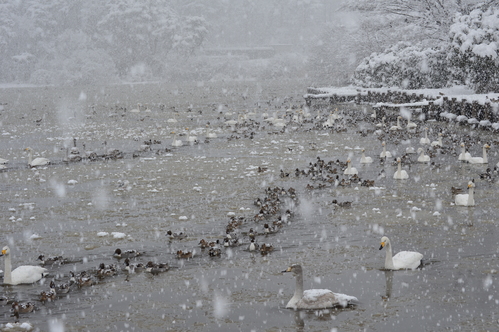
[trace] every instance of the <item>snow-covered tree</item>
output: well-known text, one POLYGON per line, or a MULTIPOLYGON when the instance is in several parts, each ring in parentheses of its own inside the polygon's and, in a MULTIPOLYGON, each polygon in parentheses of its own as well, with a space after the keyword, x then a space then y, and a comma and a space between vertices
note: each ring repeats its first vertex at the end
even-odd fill
POLYGON ((430 88, 439 88, 443 87, 447 84, 449 76, 449 70, 447 64, 447 48, 443 47, 437 48, 429 48, 421 44, 416 45, 406 42, 401 42, 380 53, 374 53, 370 56, 364 59, 360 65, 356 68, 353 80, 354 84, 366 87, 398 87, 407 89, 430 88))
POLYGON ((453 78, 457 83, 468 84, 478 93, 495 92, 499 92, 499 8, 495 7, 490 7, 485 9, 478 8, 465 15, 461 14, 457 14, 455 18, 455 22, 450 28, 450 43, 451 53, 449 57, 451 63, 453 67, 453 78))

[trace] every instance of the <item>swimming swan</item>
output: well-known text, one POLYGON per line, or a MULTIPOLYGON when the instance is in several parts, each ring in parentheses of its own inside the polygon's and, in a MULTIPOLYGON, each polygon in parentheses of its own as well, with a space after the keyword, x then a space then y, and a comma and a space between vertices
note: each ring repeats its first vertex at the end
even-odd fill
POLYGON ((381 239, 381 245, 379 251, 386 247, 385 269, 391 270, 410 269, 414 270, 421 265, 421 261, 423 257, 422 253, 406 251, 402 251, 398 253, 392 257, 392 250, 390 241, 388 237, 384 236, 381 239))
POLYGON ((466 152, 465 144, 463 143, 460 144, 461 148, 461 152, 458 157, 458 160, 461 161, 466 161, 470 159, 471 158, 471 154, 468 152, 466 152))
POLYGON ((33 161, 33 152, 32 148, 29 147, 24 150, 29 152, 29 159, 28 164, 30 167, 43 166, 48 165, 50 162, 50 160, 46 158, 40 158, 42 157, 35 158, 33 161))
POLYGON ((8 246, 5 246, 2 250, 0 256, 4 256, 5 263, 4 272, 4 284, 16 285, 21 284, 30 284, 35 282, 41 279, 46 273, 47 269, 39 266, 32 266, 26 265, 17 267, 15 270, 11 271, 11 263, 10 250, 8 246))
POLYGON ((319 289, 303 290, 303 273, 301 265, 295 264, 286 269, 283 273, 288 272, 292 272, 296 279, 296 288, 293 296, 286 305, 286 308, 296 309, 310 309, 308 310, 331 308, 340 306, 345 307, 352 303, 354 301, 358 301, 356 297, 343 294, 335 293, 327 289, 319 289))
POLYGON ((420 144, 424 145, 429 144, 430 144, 430 141, 427 135, 427 132, 428 128, 425 128, 424 131, 424 137, 420 139, 420 144))
POLYGON ((368 156, 366 158, 365 153, 365 149, 362 149, 362 155, 360 161, 360 163, 366 164, 367 163, 371 163, 373 162, 372 158, 368 156))
POLYGON ((475 205, 474 196, 474 189, 475 185, 473 181, 469 181, 468 184, 468 194, 457 194, 455 197, 455 204, 461 206, 473 206, 475 205))
POLYGON ((391 158, 392 156, 391 152, 387 151, 386 148, 386 143, 384 142, 382 142, 383 150, 380 154, 380 158, 391 158))
POLYGON ((344 170, 344 175, 354 175, 358 174, 358 170, 354 167, 351 167, 351 161, 349 158, 347 161, 347 169, 344 170))
POLYGON ((423 149, 422 148, 418 148, 417 152, 419 153, 419 156, 417 160, 418 162, 425 163, 430 162, 431 159, 429 155, 426 155, 423 149))
POLYGON ((483 149, 483 157, 471 157, 467 159, 467 162, 473 164, 486 164, 488 163, 487 150, 491 147, 487 144, 484 144, 483 149))
POLYGON ((403 170, 402 171, 401 164, 401 159, 399 158, 397 158, 398 167, 396 172, 394 173, 393 178, 396 179, 408 179, 409 177, 407 171, 403 170))

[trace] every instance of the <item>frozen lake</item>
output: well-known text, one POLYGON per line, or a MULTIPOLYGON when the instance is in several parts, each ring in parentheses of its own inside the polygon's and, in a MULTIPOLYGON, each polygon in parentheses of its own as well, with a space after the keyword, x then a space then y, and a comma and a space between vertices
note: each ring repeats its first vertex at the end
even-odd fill
MULTIPOLYGON (((1 246, 10 245, 14 267, 23 264, 36 265, 38 255, 67 257, 72 263, 48 266, 50 274, 42 283, 2 287, 0 296, 36 303, 36 311, 19 315, 21 322, 28 321, 41 332, 62 322, 66 331, 303 331, 382 331, 409 330, 442 331, 452 330, 475 331, 496 330, 499 323, 497 193, 496 180, 480 179, 480 175, 499 161, 498 145, 492 133, 446 123, 418 123, 416 133, 376 134, 369 106, 341 105, 305 110, 311 116, 294 121, 299 115, 306 89, 302 82, 221 82, 197 84, 143 84, 80 88, 5 88, 0 90, 0 157, 10 160, 0 175, 1 246), (69 281, 69 271, 95 270, 100 263, 125 265, 112 256, 116 248, 144 251, 133 263, 164 262, 173 267, 167 272, 155 275, 143 272, 128 275, 122 271, 91 286, 73 290, 44 305, 38 299, 53 278, 58 283, 69 281), (293 294, 295 282, 292 275, 280 273, 294 262, 304 267, 305 288, 324 288, 358 297, 360 303, 354 307, 323 312, 295 312, 284 307, 293 294), (402 156, 409 145, 417 148, 425 125, 433 142, 442 131, 444 149, 431 151, 433 164, 418 163, 415 153, 402 166, 409 174, 409 180, 393 180, 393 157, 381 164, 379 157, 382 139, 394 156, 402 156), (385 250, 379 251, 381 235, 390 236, 395 253, 406 249, 424 254, 425 267, 414 271, 384 271, 385 250), (316 175, 295 175, 295 169, 308 170, 319 158, 337 169, 338 180, 347 179, 337 162, 350 158, 361 179, 374 180, 374 186, 338 185, 333 172, 316 175), (223 241, 231 217, 244 218, 236 230, 243 245, 223 249, 220 257, 212 257, 197 245, 201 239, 223 241), (254 220, 260 209, 254 202, 256 198, 265 199, 267 188, 295 188, 297 199, 281 196, 281 204, 275 213, 254 220), (483 143, 490 142, 489 165, 473 165, 457 161, 460 141, 467 141, 472 156, 481 156, 483 143), (476 207, 455 207, 451 187, 464 188, 474 178, 476 207), (64 161, 75 137, 80 154, 108 155, 110 149, 120 150, 122 158, 86 158, 77 162, 64 161), (250 227, 256 232, 257 243, 273 244, 274 251, 266 255, 247 251, 250 227), (25 147, 34 149, 34 155, 49 158, 53 164, 30 170, 25 147), (263 114, 284 116, 290 107, 284 130, 264 120, 263 114), (321 125, 337 106, 342 117, 329 129, 321 125), (264 224, 277 222, 280 216, 284 225, 271 235, 263 235, 264 224), (176 250, 195 251, 192 259, 177 259, 176 250), (375 160, 372 164, 360 164, 361 148, 375 160), (167 230, 188 234, 185 239, 168 239, 167 230), (352 202, 350 208, 332 205, 332 200, 352 202), (188 143, 189 135, 196 135, 199 143, 188 143), (183 146, 172 147, 173 140, 183 140, 183 146), (225 124, 230 119, 242 122, 236 125, 225 124), (130 111, 141 104, 140 113, 130 111), (218 137, 206 139, 207 132, 218 137)), ((0 306, 0 325, 13 321, 10 303, 0 306)))

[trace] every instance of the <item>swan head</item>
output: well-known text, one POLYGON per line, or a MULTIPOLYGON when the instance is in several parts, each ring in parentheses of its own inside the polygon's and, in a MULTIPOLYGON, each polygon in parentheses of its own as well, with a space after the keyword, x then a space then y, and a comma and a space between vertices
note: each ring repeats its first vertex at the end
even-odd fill
POLYGON ((397 163, 401 163, 401 159, 399 156, 397 159, 397 163))
POLYGON ((466 144, 462 143, 459 145, 463 148, 466 146, 464 145, 466 144))
POLYGON ((29 147, 25 148, 24 150, 28 152, 33 151, 33 149, 29 147))
POLYGON ((286 270, 282 271, 282 273, 291 272, 295 275, 299 275, 302 274, 302 269, 301 265, 297 264, 292 264, 294 265, 289 266, 286 270))
POLYGON ((382 143, 382 146, 385 146, 386 144, 384 140, 382 143))
POLYGON ((485 143, 483 147, 486 149, 490 149, 490 145, 486 143, 486 145, 485 143))
POLYGON ((382 250, 385 246, 389 244, 390 242, 388 238, 389 237, 383 236, 381 239, 380 247, 379 250, 382 250))
POLYGON ((10 248, 7 246, 3 247, 3 248, 1 252, 1 255, 0 256, 6 256, 10 254, 10 248))
POLYGON ((422 148, 418 148, 417 152, 419 153, 423 152, 423 149, 422 148))
MULTIPOLYGON (((469 180, 468 187, 469 188, 474 188, 475 187, 474 180, 470 181, 469 180)), ((3 254, 3 251, 2 252, 3 254)))

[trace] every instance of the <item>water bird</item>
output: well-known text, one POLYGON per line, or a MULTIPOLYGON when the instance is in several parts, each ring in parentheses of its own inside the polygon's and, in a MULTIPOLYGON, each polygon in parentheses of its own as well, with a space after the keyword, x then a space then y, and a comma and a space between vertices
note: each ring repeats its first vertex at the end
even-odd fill
POLYGON ((139 113, 140 111, 140 105, 138 102, 137 106, 138 107, 131 110, 130 111, 130 112, 135 113, 139 113))
POLYGON ((382 145, 383 149, 381 153, 380 154, 380 158, 391 158, 392 156, 391 152, 387 151, 386 148, 386 144, 383 140, 382 145))
POLYGON ((260 247, 260 253, 263 255, 265 255, 273 251, 274 249, 273 245, 263 243, 260 247))
POLYGON ((468 182, 468 193, 466 194, 456 194, 455 197, 455 204, 461 206, 475 206, 474 193, 475 184, 473 180, 468 182))
POLYGON ((442 137, 442 133, 439 133, 438 136, 438 140, 436 141, 431 142, 431 146, 434 147, 442 147, 443 145, 442 137))
POLYGON ((202 248, 200 249, 204 249, 208 247, 214 247, 216 246, 216 242, 213 241, 209 242, 204 239, 201 239, 198 245, 202 248))
POLYGON ((296 288, 293 296, 287 303, 286 308, 297 310, 299 309, 314 310, 339 307, 345 307, 359 300, 355 297, 339 293, 335 293, 327 289, 317 289, 303 290, 303 271, 301 265, 295 264, 289 267, 281 273, 292 272, 296 279, 296 288))
POLYGON ((4 284, 14 285, 23 284, 31 284, 39 280, 47 274, 47 269, 39 266, 35 266, 27 265, 20 266, 13 270, 11 270, 11 263, 10 248, 6 245, 2 250, 0 256, 4 256, 5 265, 4 268, 4 284))
POLYGON ((161 273, 166 272, 170 269, 170 267, 168 263, 155 263, 151 261, 150 261, 146 264, 146 268, 145 271, 153 274, 157 274, 161 273))
POLYGON ((33 149, 29 147, 28 147, 24 149, 26 150, 24 151, 28 151, 29 157, 28 165, 31 167, 42 166, 44 166, 50 164, 50 160, 46 158, 40 157, 38 157, 33 160, 33 149))
POLYGON ((394 256, 392 256, 392 252, 391 243, 388 237, 384 236, 381 239, 381 244, 379 250, 381 250, 386 247, 385 269, 392 270, 410 269, 414 270, 421 265, 423 256, 421 253, 417 252, 406 251, 402 251, 398 253, 394 256))
POLYGON ((141 252, 138 251, 134 249, 130 249, 122 251, 120 248, 117 248, 113 254, 113 257, 116 258, 120 259, 123 258, 133 258, 141 255, 141 252))
POLYGON ((344 175, 354 175, 358 174, 358 170, 354 167, 351 167, 351 161, 349 158, 347 161, 347 167, 344 172, 344 175))
POLYGON ((430 141, 427 134, 428 129, 426 126, 424 129, 424 137, 420 139, 420 144, 424 145, 429 144, 430 144, 430 141))
POLYGON ((401 158, 397 158, 398 167, 396 172, 394 173, 393 178, 396 179, 408 179, 409 177, 409 176, 407 172, 408 171, 402 170, 401 165, 401 158))
POLYGON ((20 303, 19 303, 16 301, 12 303, 12 308, 15 314, 24 313, 29 313, 34 311, 35 307, 33 303, 32 302, 20 303))
POLYGON ((482 157, 473 157, 469 158, 466 160, 468 163, 475 164, 486 164, 488 163, 487 150, 491 147, 487 144, 484 144, 482 149, 483 155, 482 157))
POLYGON ((468 152, 466 152, 465 144, 463 143, 460 144, 461 149, 461 153, 459 154, 458 159, 460 161, 466 161, 471 158, 471 154, 468 152))
POLYGON ((367 156, 366 158, 365 153, 365 149, 362 149, 362 155, 360 161, 360 163, 366 164, 368 163, 372 163, 373 161, 372 157, 367 156))
POLYGON ((183 144, 182 140, 177 140, 176 138, 176 134, 173 130, 172 135, 173 133, 173 137, 171 145, 175 147, 179 147, 183 145, 183 144))
POLYGON ((390 131, 397 131, 402 130, 402 127, 400 125, 400 121, 401 117, 399 115, 397 118, 397 124, 389 128, 390 131))
POLYGON ((56 292, 56 287, 54 281, 51 281, 50 284, 50 290, 48 291, 42 291, 40 294, 40 300, 42 303, 54 301, 56 297, 57 293, 56 292))
POLYGON ((189 259, 193 257, 193 252, 191 251, 186 251, 178 250, 176 254, 176 255, 178 259, 189 259))
POLYGON ((249 243, 248 250, 251 251, 257 251, 259 250, 259 246, 255 241, 255 239, 252 239, 250 245, 249 243))
POLYGON ((39 260, 41 265, 51 265, 56 263, 59 264, 64 264, 68 261, 61 256, 54 256, 44 257, 46 256, 42 254, 36 259, 39 260))
POLYGON ((430 156, 425 154, 425 152, 422 148, 418 148, 417 152, 419 153, 419 156, 417 160, 418 162, 425 163, 430 162, 430 156))
POLYGON ((181 232, 177 233, 170 230, 168 230, 167 233, 168 238, 171 240, 181 240, 186 238, 188 236, 185 233, 181 232))
POLYGON ((208 253, 210 257, 217 257, 221 256, 222 251, 221 250, 220 248, 215 248, 213 247, 209 249, 208 253))

